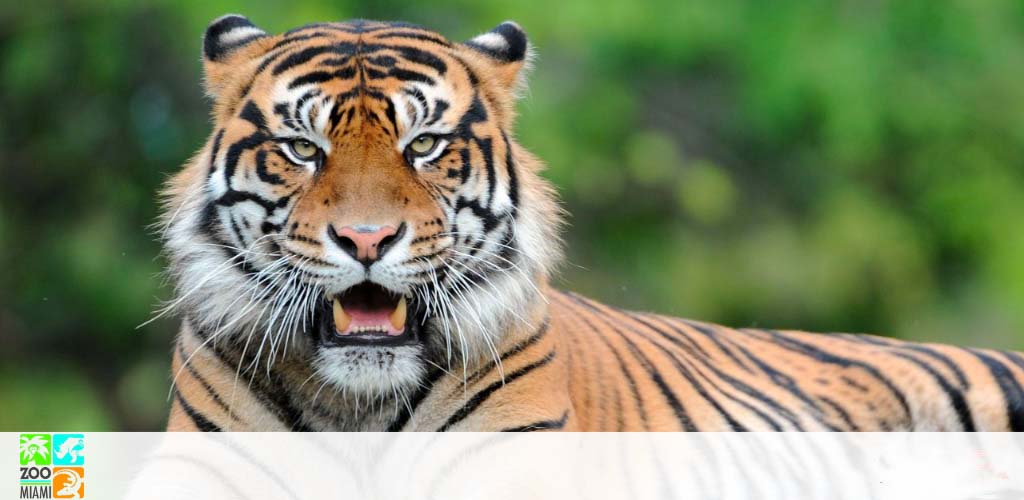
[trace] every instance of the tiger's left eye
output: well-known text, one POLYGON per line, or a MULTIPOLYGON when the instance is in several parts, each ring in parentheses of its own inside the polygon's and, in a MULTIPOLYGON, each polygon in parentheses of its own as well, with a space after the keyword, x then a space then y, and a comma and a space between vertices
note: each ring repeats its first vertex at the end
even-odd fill
POLYGON ((303 139, 293 139, 287 143, 292 153, 299 159, 303 161, 310 161, 315 159, 319 153, 319 149, 313 142, 303 139))
POLYGON ((413 156, 424 156, 432 152, 439 142, 435 136, 426 134, 417 137, 407 145, 407 149, 413 156))

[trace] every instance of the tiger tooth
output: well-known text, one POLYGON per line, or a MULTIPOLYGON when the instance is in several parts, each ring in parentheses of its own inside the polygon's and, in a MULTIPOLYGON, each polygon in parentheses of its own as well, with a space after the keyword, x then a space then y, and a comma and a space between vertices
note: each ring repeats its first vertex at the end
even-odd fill
POLYGON ((403 330, 406 322, 407 308, 406 298, 402 296, 395 309, 390 316, 391 326, 397 331, 403 330))
POLYGON ((347 330, 351 322, 351 318, 345 311, 338 300, 339 299, 334 299, 333 304, 333 315, 336 333, 343 334, 347 330))

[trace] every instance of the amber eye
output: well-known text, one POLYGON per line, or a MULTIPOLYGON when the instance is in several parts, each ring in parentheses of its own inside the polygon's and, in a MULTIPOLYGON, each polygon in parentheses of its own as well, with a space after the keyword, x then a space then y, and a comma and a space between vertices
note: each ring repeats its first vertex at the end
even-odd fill
POLYGON ((435 136, 426 134, 417 137, 408 144, 407 148, 410 153, 415 156, 424 156, 432 152, 439 142, 435 136))
POLYGON ((316 159, 319 153, 319 149, 313 142, 303 139, 293 139, 287 143, 290 150, 300 161, 310 161, 316 159))

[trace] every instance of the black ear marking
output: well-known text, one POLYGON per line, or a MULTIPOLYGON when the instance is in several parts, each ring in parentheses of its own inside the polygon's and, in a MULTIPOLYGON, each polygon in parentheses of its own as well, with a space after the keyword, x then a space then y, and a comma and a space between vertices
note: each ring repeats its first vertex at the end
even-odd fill
POLYGON ((528 41, 525 31, 517 24, 511 21, 506 21, 491 30, 475 37, 464 44, 499 61, 506 63, 520 62, 526 58, 528 53, 528 41))
POLYGON ((244 16, 233 14, 228 14, 214 20, 208 27, 204 35, 203 48, 204 57, 210 61, 217 62, 232 52, 248 44, 257 39, 267 36, 266 32, 256 26, 244 16))

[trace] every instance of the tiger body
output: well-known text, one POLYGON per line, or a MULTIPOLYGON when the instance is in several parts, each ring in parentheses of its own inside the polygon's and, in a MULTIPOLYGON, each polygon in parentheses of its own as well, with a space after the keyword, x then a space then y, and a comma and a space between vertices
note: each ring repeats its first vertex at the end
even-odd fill
MULTIPOLYGON (((443 430, 503 431, 514 430, 621 431, 776 431, 1023 430, 1020 382, 1024 375, 1024 358, 1015 353, 896 341, 874 336, 743 329, 739 330, 677 318, 619 310, 570 293, 548 290, 547 318, 535 331, 523 330, 502 345, 502 371, 492 360, 471 368, 464 382, 463 374, 434 370, 407 401, 364 403, 365 418, 352 419, 355 410, 320 392, 315 384, 292 390, 310 376, 308 367, 299 364, 277 381, 257 378, 254 390, 236 385, 234 365, 221 356, 207 354, 191 361, 195 368, 178 377, 178 387, 192 395, 188 403, 203 409, 201 425, 176 401, 169 429, 438 431, 443 430), (237 393, 237 402, 228 407, 231 392, 237 393)), ((176 370, 190 346, 202 340, 188 331, 175 358, 176 370)))
POLYGON ((878 337, 729 328, 680 319, 621 310, 552 288, 548 280, 558 260, 561 216, 552 190, 540 176, 541 163, 513 140, 514 102, 531 53, 524 32, 511 22, 460 45, 414 25, 362 21, 312 25, 271 37, 241 16, 224 16, 209 26, 204 42, 205 84, 214 101, 214 130, 207 144, 168 185, 164 235, 179 296, 171 306, 185 317, 174 353, 170 430, 461 430, 690 431, 739 430, 1024 430, 1024 358, 1015 353, 908 343, 878 337))

